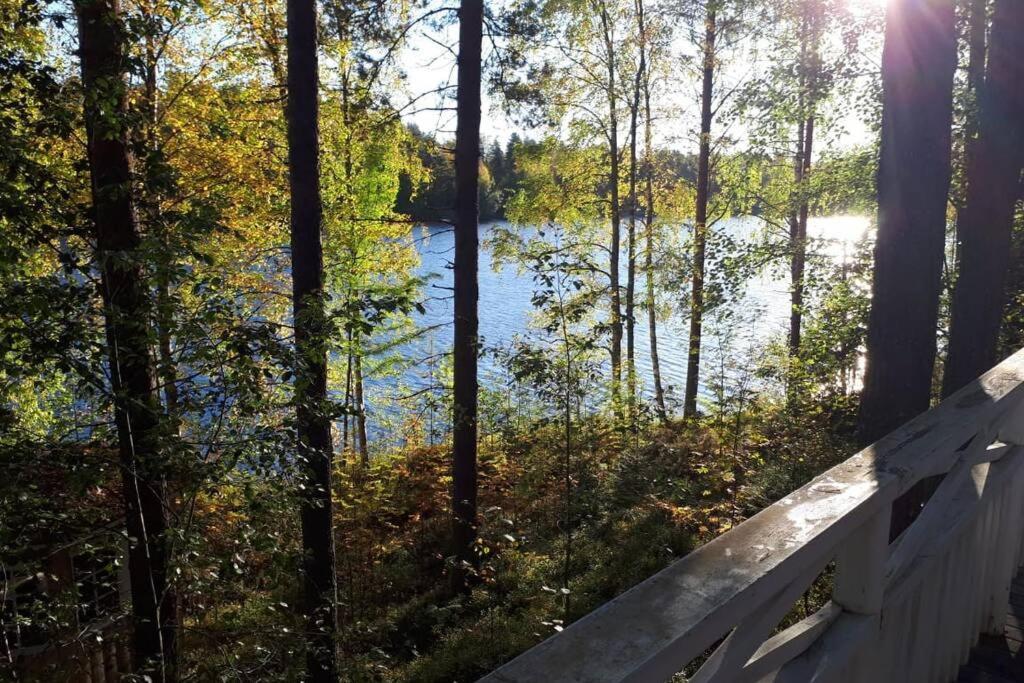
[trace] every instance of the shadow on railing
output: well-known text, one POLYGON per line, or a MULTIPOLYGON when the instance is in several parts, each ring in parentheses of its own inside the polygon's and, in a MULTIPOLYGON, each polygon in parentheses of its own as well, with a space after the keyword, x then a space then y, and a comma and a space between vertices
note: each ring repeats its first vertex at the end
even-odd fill
POLYGON ((706 656, 691 682, 713 683, 841 681, 845 683, 913 680, 941 683, 953 680, 981 632, 1001 633, 1012 579, 1021 562, 1024 516, 1024 369, 1024 349, 941 403, 730 531, 653 576, 482 679, 486 683, 573 681, 582 683, 666 681, 706 656), (835 562, 831 602, 813 614, 772 636, 778 624, 826 567, 835 562), (939 482, 920 515, 891 544, 889 536, 893 501, 930 476, 939 482))

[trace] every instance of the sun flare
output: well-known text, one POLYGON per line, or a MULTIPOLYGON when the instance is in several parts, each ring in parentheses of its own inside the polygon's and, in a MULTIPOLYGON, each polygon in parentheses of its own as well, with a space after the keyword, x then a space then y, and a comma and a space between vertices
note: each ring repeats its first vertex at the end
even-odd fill
POLYGON ((848 5, 854 8, 883 9, 889 0, 847 0, 848 5))

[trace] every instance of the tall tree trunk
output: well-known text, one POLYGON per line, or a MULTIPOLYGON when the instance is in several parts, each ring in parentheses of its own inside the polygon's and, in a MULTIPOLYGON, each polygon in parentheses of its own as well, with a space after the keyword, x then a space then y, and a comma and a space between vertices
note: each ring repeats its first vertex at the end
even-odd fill
POLYGON ((307 675, 311 681, 327 683, 338 678, 336 639, 338 624, 333 526, 332 473, 333 450, 330 420, 327 411, 327 351, 329 336, 324 287, 322 236, 322 208, 319 181, 317 15, 314 0, 287 0, 287 128, 289 149, 290 215, 294 318, 296 353, 295 388, 298 446, 307 478, 301 510, 307 645, 307 675))
POLYGON ((341 442, 342 458, 345 459, 349 448, 350 424, 353 388, 353 354, 352 345, 353 335, 350 329, 347 334, 345 387, 343 395, 342 438, 341 442))
POLYGON ((943 395, 948 395, 975 378, 995 363, 1009 264, 1014 213, 1024 158, 1024 25, 1024 4, 1017 0, 995 0, 987 73, 979 92, 979 129, 973 153, 968 155, 966 203, 960 215, 961 258, 959 275, 953 294, 948 356, 944 375, 943 395))
POLYGON ((111 380, 122 475, 122 489, 127 534, 131 541, 128 554, 132 610, 134 671, 162 683, 177 680, 177 597, 168 576, 169 546, 165 466, 159 448, 161 440, 160 406, 149 342, 150 303, 139 257, 140 235, 133 199, 130 154, 127 143, 124 77, 128 66, 117 0, 79 0, 74 4, 77 18, 94 215, 111 380))
MULTIPOLYGON (((972 163, 971 159, 976 153, 979 118, 979 99, 985 76, 985 62, 987 43, 988 9, 989 0, 967 0, 966 19, 968 56, 967 73, 968 109, 966 113, 962 131, 963 141, 963 170, 954 200, 957 212, 952 269, 959 271, 961 252, 961 236, 964 229, 964 206, 966 199, 969 170, 972 163)), ((948 284, 950 297, 955 283, 951 277, 948 284)))
POLYGON ((635 288, 637 259, 636 248, 636 228, 638 204, 638 163, 637 142, 639 111, 641 104, 642 89, 646 66, 643 6, 641 0, 636 3, 640 51, 638 65, 634 80, 632 98, 630 105, 630 139, 629 201, 630 213, 627 234, 627 284, 626 289, 627 383, 629 418, 631 428, 636 429, 636 418, 637 382, 635 362, 635 288))
MULTIPOLYGON (((967 114, 964 128, 965 146, 965 157, 970 158, 978 132, 979 120, 980 94, 985 81, 988 17, 988 0, 970 0, 968 16, 968 56, 967 75, 968 89, 974 105, 973 110, 967 114)), ((964 173, 964 181, 966 185, 968 173, 964 173)))
POLYGON ((367 435, 365 403, 363 387, 363 378, 361 357, 362 353, 362 346, 358 344, 353 359, 354 390, 357 436, 359 443, 360 462, 365 468, 369 463, 369 455, 367 435))
MULTIPOLYGON (((974 96, 976 104, 978 95, 985 79, 986 44, 988 21, 988 8, 989 0, 969 0, 968 23, 968 64, 967 69, 969 90, 974 96)), ((969 128, 968 137, 973 137, 977 132, 977 116, 969 118, 967 124, 969 128)))
POLYGON ((637 387, 635 364, 635 290, 636 268, 636 239, 637 175, 637 145, 636 141, 637 125, 637 102, 634 101, 631 125, 629 190, 630 214, 627 230, 627 273, 625 313, 626 329, 626 374, 628 415, 631 427, 636 428, 636 409, 637 387))
MULTIPOLYGON (((150 194, 145 204, 145 219, 150 231, 157 233, 162 247, 161 260, 156 275, 156 304, 158 372, 163 389, 165 408, 173 431, 177 432, 179 417, 179 401, 176 364, 173 359, 172 344, 172 329, 174 325, 174 307, 170 288, 174 263, 173 252, 167 227, 161 223, 160 199, 148 178, 146 184, 150 194)), ((144 132, 144 147, 147 154, 154 158, 159 152, 158 133, 158 57, 153 32, 154 15, 150 3, 144 3, 143 12, 146 23, 145 47, 144 102, 145 113, 144 132)), ((147 166, 154 162, 150 159, 147 166)))
POLYGON ((662 422, 668 420, 661 374, 657 335, 657 318, 653 259, 654 247, 655 205, 653 181, 654 173, 652 138, 652 124, 650 98, 650 78, 646 55, 647 47, 644 0, 637 0, 637 10, 640 24, 641 46, 641 58, 644 64, 643 73, 644 128, 645 202, 644 218, 645 234, 645 274, 646 296, 645 302, 648 314, 648 328, 656 413, 662 422))
POLYGON ((684 417, 691 418, 697 416, 697 398, 699 383, 700 359, 704 300, 705 260, 707 232, 707 220, 710 185, 710 142, 713 113, 712 106, 715 60, 716 13, 713 8, 708 8, 705 20, 705 38, 703 46, 703 67, 700 132, 694 232, 690 311, 690 327, 688 345, 687 373, 684 397, 684 417))
POLYGON ((622 339, 623 333, 620 280, 621 206, 619 194, 620 167, 618 133, 618 103, 616 77, 616 50, 614 36, 614 25, 608 13, 607 5, 601 0, 598 9, 602 24, 606 55, 607 75, 607 92, 609 121, 608 136, 610 160, 609 187, 611 229, 609 270, 611 310, 610 315, 611 335, 612 395, 616 414, 621 414, 622 350, 622 339))
POLYGON ((807 231, 809 208, 807 193, 807 181, 812 161, 818 76, 818 19, 816 0, 804 0, 802 16, 800 57, 799 98, 800 104, 797 149, 794 166, 795 182, 799 198, 797 206, 791 218, 791 307, 789 349, 791 358, 796 358, 800 350, 804 302, 807 231))
POLYGON ((815 116, 813 112, 801 123, 802 139, 802 150, 799 156, 800 169, 798 180, 801 196, 798 211, 795 217, 795 230, 792 235, 791 276, 791 312, 789 345, 791 357, 797 357, 800 351, 805 287, 805 273, 807 246, 807 234, 809 215, 809 204, 806 196, 808 176, 810 172, 813 147, 815 116))
POLYGON ((891 0, 888 7, 882 66, 883 100, 880 156, 878 174, 878 228, 874 256, 875 268, 867 344, 867 364, 861 401, 859 431, 864 442, 872 442, 928 408, 936 348, 936 333, 944 246, 946 206, 951 177, 950 154, 953 74, 956 62, 957 41, 953 0, 891 0))
POLYGON ((466 569, 478 565, 478 555, 474 549, 477 529, 477 418, 478 396, 477 370, 478 348, 478 275, 479 165, 480 145, 483 0, 461 0, 459 12, 459 40, 456 141, 455 146, 455 199, 453 425, 453 535, 455 555, 458 565, 454 574, 456 588, 465 589, 467 585, 466 569))
MULTIPOLYGON (((800 242, 800 208, 799 203, 792 207, 789 219, 789 223, 791 286, 791 307, 789 341, 789 353, 791 358, 796 357, 799 349, 802 320, 800 307, 802 306, 802 287, 797 286, 802 283, 801 277, 805 254, 802 252, 798 254, 800 242)), ((798 124, 797 135, 797 149, 793 158, 794 180, 797 188, 802 187, 803 165, 803 155, 806 121, 802 118, 798 124)))

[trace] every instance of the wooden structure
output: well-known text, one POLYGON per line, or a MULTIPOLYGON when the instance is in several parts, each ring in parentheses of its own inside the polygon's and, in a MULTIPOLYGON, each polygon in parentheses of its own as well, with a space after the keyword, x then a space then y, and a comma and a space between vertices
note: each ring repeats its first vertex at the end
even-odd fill
POLYGON ((1011 586, 1010 602, 1002 635, 983 634, 972 652, 968 663, 961 668, 957 683, 1013 683, 1024 680, 1024 609, 1024 573, 1019 573, 1011 586))
POLYGON ((1013 598, 1010 585, 1021 563, 1024 534, 1024 354, 1022 350, 932 409, 691 554, 658 573, 482 679, 486 683, 553 681, 596 683, 685 680, 679 672, 697 670, 688 678, 692 683, 817 682, 867 683, 915 681, 943 683, 954 681, 982 633, 1002 635, 1013 598), (942 479, 914 522, 890 541, 892 502, 928 477, 942 479), (818 611, 783 630, 777 627, 813 582, 831 581, 831 600, 818 611))
POLYGON ((77 683, 112 683, 131 671, 131 658, 124 618, 124 608, 130 604, 127 572, 122 548, 123 534, 118 534, 116 526, 110 526, 86 538, 45 550, 36 566, 11 569, 4 566, 0 576, 0 680, 6 680, 5 671, 14 680, 30 682, 59 680, 77 683), (40 612, 50 617, 40 619, 40 612))

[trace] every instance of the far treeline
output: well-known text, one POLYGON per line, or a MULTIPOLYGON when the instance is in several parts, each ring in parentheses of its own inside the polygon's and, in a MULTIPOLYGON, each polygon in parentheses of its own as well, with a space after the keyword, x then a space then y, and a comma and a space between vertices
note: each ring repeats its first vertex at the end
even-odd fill
MULTIPOLYGON (((426 180, 417 185, 412 174, 402 174, 394 208, 396 212, 420 223, 440 223, 453 221, 455 183, 451 152, 433 136, 424 133, 413 123, 408 130, 415 142, 416 154, 427 176, 426 180)), ((513 132, 504 144, 496 140, 485 141, 481 149, 479 222, 505 221, 510 219, 508 206, 518 192, 526 192, 524 168, 517 160, 519 154, 527 156, 542 154, 544 143, 529 139, 522 139, 518 133, 513 132)), ((664 174, 691 183, 696 181, 697 156, 672 149, 657 150, 663 158, 659 164, 664 174)), ((850 208, 836 203, 828 208, 839 212, 850 208)))
MULTIPOLYGON (((0 0, 0 677, 28 681, 77 680, 96 671, 148 681, 467 681, 494 669, 948 396, 1024 344, 1024 2, 1013 0, 513 0, 503 3, 365 0, 0 0), (532 314, 510 343, 492 342, 479 304, 481 254, 515 271, 531 292, 532 314), (421 272, 421 249, 435 235, 451 236, 450 280, 421 272), (781 328, 746 293, 765 278, 785 285, 781 328)), ((926 484, 898 502, 892 533, 910 524, 928 494, 926 484)), ((806 617, 828 598, 820 585, 789 616, 806 617)))

